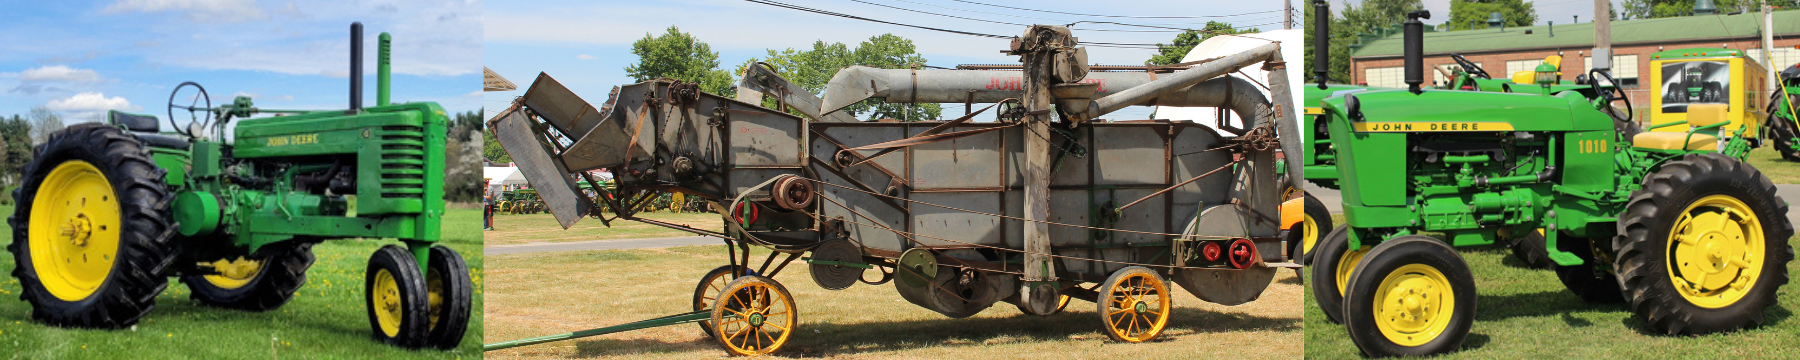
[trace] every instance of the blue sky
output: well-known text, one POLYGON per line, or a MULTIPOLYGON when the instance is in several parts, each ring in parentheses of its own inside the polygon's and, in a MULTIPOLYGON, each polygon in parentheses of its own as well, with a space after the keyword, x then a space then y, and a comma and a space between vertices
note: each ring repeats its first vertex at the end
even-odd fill
POLYGON ((183 81, 195 81, 206 87, 216 105, 240 94, 252 96, 259 107, 285 109, 341 109, 347 107, 349 23, 360 20, 365 26, 365 104, 374 104, 376 37, 383 30, 394 35, 394 102, 436 101, 450 111, 472 111, 480 108, 481 23, 482 4, 480 0, 427 1, 423 0, 349 1, 195 0, 108 0, 100 1, 7 1, 8 21, 0 22, 0 115, 25 114, 39 105, 61 113, 68 122, 96 120, 109 108, 164 115, 171 91, 183 81))
MULTIPOLYGON (((808 49, 815 40, 855 45, 877 34, 892 33, 912 40, 931 66, 952 67, 959 64, 1016 64, 1018 58, 998 53, 1008 47, 1008 40, 954 34, 820 15, 739 0, 593 1, 539 0, 492 3, 484 12, 485 65, 520 86, 520 91, 486 93, 483 101, 490 113, 506 107, 540 72, 546 72, 593 104, 602 103, 612 86, 635 83, 623 70, 638 59, 629 52, 631 43, 650 34, 661 35, 671 24, 709 44, 720 56, 721 67, 730 72, 749 58, 766 56, 767 49, 808 49)), ((1033 1, 976 0, 985 3, 1043 10, 1102 15, 1153 16, 1197 16, 1264 13, 1216 18, 1239 26, 1258 25, 1265 30, 1281 29, 1281 1, 1152 0, 1123 2, 1051 0, 1033 1)), ((951 0, 868 0, 873 3, 958 16, 1016 23, 1066 23, 1082 20, 1105 20, 1141 24, 1176 24, 1167 26, 1199 28, 1209 19, 1129 19, 1093 17, 1007 9, 951 0)), ((1022 34, 1023 26, 986 23, 897 10, 846 0, 777 0, 785 3, 894 22, 1001 35, 1022 34)), ((1143 43, 1170 43, 1176 33, 1151 33, 1075 31, 1083 42, 1143 43)), ((1090 62, 1105 64, 1141 64, 1155 53, 1151 50, 1089 47, 1090 62)), ((1107 117, 1125 119, 1148 117, 1150 108, 1136 107, 1107 117)), ((944 112, 948 116, 961 114, 960 104, 944 112)), ((1112 29, 1135 29, 1128 27, 1091 25, 1112 29)), ((1297 8, 1306 1, 1292 0, 1297 8)))

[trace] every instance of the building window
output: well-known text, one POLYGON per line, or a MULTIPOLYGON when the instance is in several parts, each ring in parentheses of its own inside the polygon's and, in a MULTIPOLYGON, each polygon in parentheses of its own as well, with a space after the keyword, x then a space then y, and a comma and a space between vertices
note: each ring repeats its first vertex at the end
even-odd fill
MULTIPOLYGON (((1627 83, 1631 86, 1635 86, 1637 82, 1636 80, 1639 76, 1638 61, 1638 55, 1616 55, 1612 57, 1612 64, 1611 75, 1625 87, 1627 83)), ((1593 67, 1592 56, 1584 57, 1584 65, 1581 71, 1584 74, 1593 67)))
POLYGON ((1368 86, 1377 87, 1390 87, 1397 88, 1406 86, 1404 79, 1404 67, 1382 67, 1380 68, 1369 68, 1365 69, 1364 80, 1368 86))
POLYGON ((1767 67, 1772 68, 1778 71, 1787 69, 1800 62, 1800 51, 1788 48, 1776 48, 1770 54, 1770 59, 1765 59, 1761 49, 1752 49, 1745 51, 1746 55, 1767 67))
POLYGON ((1506 62, 1506 72, 1503 74, 1492 74, 1495 76, 1504 76, 1509 78, 1514 74, 1521 71, 1534 72, 1537 66, 1543 63, 1543 59, 1532 59, 1530 60, 1512 60, 1506 62))

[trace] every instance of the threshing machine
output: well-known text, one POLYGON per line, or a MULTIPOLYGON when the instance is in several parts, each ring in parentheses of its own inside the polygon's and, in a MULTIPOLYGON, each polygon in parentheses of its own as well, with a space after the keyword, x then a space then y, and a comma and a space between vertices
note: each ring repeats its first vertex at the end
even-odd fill
POLYGON ((616 196, 605 197, 613 219, 633 220, 723 238, 731 251, 729 262, 704 276, 694 295, 694 312, 614 327, 488 345, 488 350, 654 326, 696 322, 733 355, 775 352, 796 331, 794 298, 773 277, 795 258, 805 258, 815 283, 830 290, 891 283, 904 300, 953 318, 965 318, 1003 301, 1034 315, 1056 314, 1074 298, 1093 302, 1106 334, 1117 341, 1138 342, 1158 337, 1168 322, 1172 296, 1167 278, 1203 300, 1230 305, 1255 300, 1289 258, 1277 234, 1276 147, 1299 145, 1279 142, 1277 135, 1294 131, 1284 70, 1268 72, 1275 106, 1248 80, 1219 76, 1256 63, 1278 70, 1283 64, 1275 43, 1212 60, 1172 74, 1089 71, 1084 50, 1063 26, 1032 26, 1007 51, 1022 57, 1023 71, 879 69, 855 66, 839 70, 819 98, 779 77, 763 63, 749 67, 735 99, 700 92, 694 84, 659 80, 617 87, 597 110, 546 75, 540 75, 521 98, 490 121, 501 143, 540 192, 549 209, 565 227, 600 208, 577 190, 588 169, 607 168, 616 177, 616 196), (867 98, 883 98, 889 103, 956 102, 993 104, 952 121, 861 122, 838 110, 867 98), (663 192, 678 192, 706 200, 722 215, 726 231, 719 233, 635 217, 631 205, 663 192), (1247 123, 1221 130, 1189 122, 1097 120, 1127 105, 1228 107, 1247 123), (753 269, 750 245, 775 250, 753 269), (998 105, 997 122, 973 122, 974 117, 998 105), (760 107, 765 94, 776 98, 777 109, 760 107))

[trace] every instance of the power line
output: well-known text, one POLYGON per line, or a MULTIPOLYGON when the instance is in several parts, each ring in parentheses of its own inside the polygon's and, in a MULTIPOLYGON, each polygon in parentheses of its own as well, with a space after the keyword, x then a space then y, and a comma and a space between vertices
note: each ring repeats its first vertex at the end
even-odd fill
POLYGON ((1267 13, 1277 13, 1283 10, 1274 10, 1244 13, 1238 14, 1205 16, 1130 16, 1089 14, 1042 10, 1023 8, 990 4, 964 0, 952 0, 960 2, 995 7, 1019 10, 1070 15, 1097 17, 1122 18, 1168 19, 1188 19, 1211 18, 1220 18, 1267 13))
MULTIPOLYGON (((947 7, 941 5, 904 0, 893 0, 900 2, 934 7, 943 9, 984 14, 1029 19, 1052 21, 1058 23, 1068 23, 1068 20, 1036 17, 1002 13, 988 12, 973 10, 947 7)), ((1187 23, 1147 23, 1142 25, 1203 25, 1206 23, 1196 23, 1191 22, 1187 23)), ((1247 21, 1240 19, 1236 21, 1247 21)))
MULTIPOLYGON (((847 18, 886 24, 929 30, 982 37, 1012 39, 1014 36, 1008 36, 957 30, 917 25, 887 21, 817 9, 779 2, 771 0, 744 0, 749 2, 820 14, 847 18)), ((1111 47, 1159 49, 1165 46, 1156 44, 1134 43, 1085 42, 1084 44, 1102 47, 1111 47)))

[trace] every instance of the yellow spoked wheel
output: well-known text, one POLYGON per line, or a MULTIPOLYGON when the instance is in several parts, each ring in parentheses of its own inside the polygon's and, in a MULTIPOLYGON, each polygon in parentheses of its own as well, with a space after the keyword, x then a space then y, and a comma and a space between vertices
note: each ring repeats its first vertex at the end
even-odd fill
POLYGON ((791 336, 797 323, 797 309, 790 294, 783 286, 771 279, 755 275, 741 276, 724 289, 712 309, 711 321, 714 325, 714 338, 728 351, 734 355, 762 355, 777 351, 791 336))
POLYGON ((121 216, 121 210, 113 188, 98 168, 85 161, 73 160, 57 165, 44 180, 33 201, 36 208, 30 215, 29 239, 34 269, 45 289, 63 301, 76 301, 88 298, 102 285, 111 273, 119 252, 121 216))
POLYGON ((1066 295, 1060 295, 1057 306, 1054 309, 1047 313, 1041 314, 1034 314, 1025 306, 1020 303, 1015 303, 1015 306, 1022 312, 1028 314, 1042 316, 1047 316, 1057 314, 1063 311, 1071 300, 1071 297, 1066 295))
POLYGON ((1671 261, 1667 271, 1676 290, 1691 303, 1706 308, 1720 308, 1737 302, 1752 290, 1766 257, 1761 224, 1754 211, 1741 201, 1726 195, 1713 195, 1702 198, 1686 207, 1676 221, 1667 243, 1671 261))
POLYGON ((1117 341, 1137 343, 1153 339, 1161 333, 1167 324, 1171 302, 1171 295, 1162 276, 1147 268, 1139 266, 1130 266, 1117 271, 1102 283, 1097 312, 1100 316, 1109 337, 1117 341))
MULTIPOLYGON (((697 286, 693 295, 693 311, 708 311, 716 303, 720 293, 738 277, 742 271, 732 271, 736 268, 731 265, 725 265, 716 268, 704 274, 697 286)), ((713 336, 713 328, 710 321, 701 321, 697 323, 707 337, 713 336)))
POLYGON ((12 239, 5 247, 12 257, 11 275, 18 280, 19 297, 31 305, 30 318, 46 324, 65 327, 120 328, 132 325, 154 308, 157 295, 166 288, 176 258, 168 188, 160 182, 165 175, 150 158, 148 149, 136 138, 116 127, 98 123, 81 123, 53 132, 33 149, 31 160, 20 171, 20 185, 10 194, 17 203, 7 221, 12 239))
MULTIPOLYGON (((181 279, 192 291, 191 298, 202 305, 253 311, 265 311, 278 308, 293 298, 293 294, 305 283, 305 273, 315 261, 310 249, 313 243, 300 241, 284 241, 263 246, 257 254, 247 255, 247 248, 237 255, 231 255, 209 262, 200 263, 201 271, 182 275, 181 279)), ((192 246, 229 246, 229 239, 213 238, 192 246)))
POLYGON ((1473 321, 1474 301, 1473 280, 1468 267, 1450 246, 1430 237, 1413 235, 1394 238, 1374 247, 1366 256, 1352 276, 1344 306, 1345 323, 1354 341, 1365 354, 1375 357, 1396 356, 1427 356, 1447 352, 1459 348, 1473 321))
POLYGON ((419 348, 427 345, 430 315, 429 296, 425 279, 413 255, 402 246, 388 245, 376 251, 371 257, 365 276, 365 302, 373 336, 381 342, 406 348, 419 348))
POLYGON ((1678 160, 1668 161, 1635 192, 1618 218, 1619 237, 1614 243, 1612 265, 1630 308, 1654 330, 1671 335, 1693 335, 1732 331, 1759 326, 1764 322, 1764 310, 1777 304, 1777 295, 1788 281, 1787 271, 1794 252, 1788 242, 1794 231, 1786 216, 1789 208, 1777 194, 1775 186, 1754 167, 1720 153, 1688 154, 1678 160))

